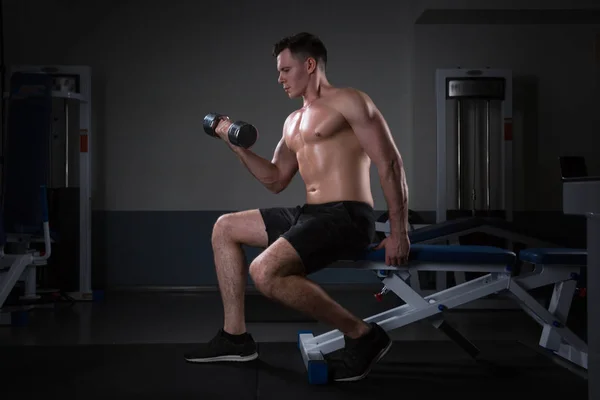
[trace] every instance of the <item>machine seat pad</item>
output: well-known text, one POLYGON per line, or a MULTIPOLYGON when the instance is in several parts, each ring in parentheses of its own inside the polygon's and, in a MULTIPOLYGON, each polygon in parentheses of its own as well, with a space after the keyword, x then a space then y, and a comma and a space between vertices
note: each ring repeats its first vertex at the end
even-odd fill
MULTIPOLYGON (((409 262, 453 263, 486 264, 513 265, 516 260, 516 254, 508 250, 491 246, 469 245, 446 245, 424 244, 412 244, 410 249, 409 262)), ((385 262, 385 248, 377 250, 371 250, 377 245, 375 243, 366 251, 361 259, 366 261, 385 262)))
POLYGON ((524 262, 528 262, 534 264, 559 265, 587 265, 587 252, 585 249, 565 248, 530 248, 519 251, 519 259, 524 262))

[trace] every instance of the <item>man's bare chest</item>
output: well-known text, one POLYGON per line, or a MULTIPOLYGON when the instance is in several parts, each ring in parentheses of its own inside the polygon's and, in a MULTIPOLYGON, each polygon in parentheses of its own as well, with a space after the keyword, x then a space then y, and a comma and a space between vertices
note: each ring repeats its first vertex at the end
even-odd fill
POLYGON ((292 117, 287 127, 285 134, 286 143, 291 150, 298 150, 307 144, 316 143, 322 141, 331 140, 350 127, 343 115, 333 108, 325 106, 313 107, 297 111, 292 117))

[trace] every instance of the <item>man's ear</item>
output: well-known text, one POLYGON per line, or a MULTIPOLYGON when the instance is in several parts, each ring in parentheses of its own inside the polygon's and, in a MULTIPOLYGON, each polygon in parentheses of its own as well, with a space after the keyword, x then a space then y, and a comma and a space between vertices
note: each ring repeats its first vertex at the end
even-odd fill
POLYGON ((307 69, 307 71, 309 74, 315 72, 317 68, 317 64, 316 60, 312 57, 308 57, 306 61, 307 69))

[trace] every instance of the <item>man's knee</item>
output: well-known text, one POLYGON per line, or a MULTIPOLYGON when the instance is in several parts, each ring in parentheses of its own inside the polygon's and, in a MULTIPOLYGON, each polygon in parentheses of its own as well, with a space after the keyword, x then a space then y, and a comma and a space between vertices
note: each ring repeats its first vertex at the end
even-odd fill
POLYGON ((215 243, 215 241, 221 241, 224 239, 230 238, 232 235, 233 226, 234 226, 233 222, 234 216, 230 213, 228 214, 224 214, 219 217, 215 223, 213 227, 212 236, 212 242, 215 243))
POLYGON ((218 218, 213 227, 212 238, 213 247, 217 244, 221 244, 225 241, 239 244, 243 244, 254 247, 266 247, 268 243, 268 238, 265 229, 264 222, 260 213, 258 210, 245 211, 223 214, 218 218))
POLYGON ((278 239, 275 243, 265 250, 252 261, 249 267, 249 273, 257 289, 267 296, 269 296, 273 294, 277 280, 292 275, 304 275, 304 268, 301 260, 293 247, 285 239, 278 239))
POLYGON ((273 270, 274 268, 266 262, 260 259, 260 255, 250 263, 249 270, 249 274, 252 279, 256 288, 267 297, 271 295, 273 288, 274 279, 276 276, 273 270))

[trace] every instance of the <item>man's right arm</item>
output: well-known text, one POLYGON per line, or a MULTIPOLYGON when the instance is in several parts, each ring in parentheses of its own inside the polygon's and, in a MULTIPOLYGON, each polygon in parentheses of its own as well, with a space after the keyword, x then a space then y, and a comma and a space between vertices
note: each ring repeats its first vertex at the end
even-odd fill
MULTIPOLYGON (((230 148, 238 157, 254 177, 266 187, 270 191, 274 193, 279 193, 287 187, 298 170, 298 166, 296 156, 286 145, 283 135, 274 152, 272 162, 247 149, 233 145, 227 140, 226 141, 230 148)), ((284 125, 284 136, 285 134, 285 123, 284 125)))

